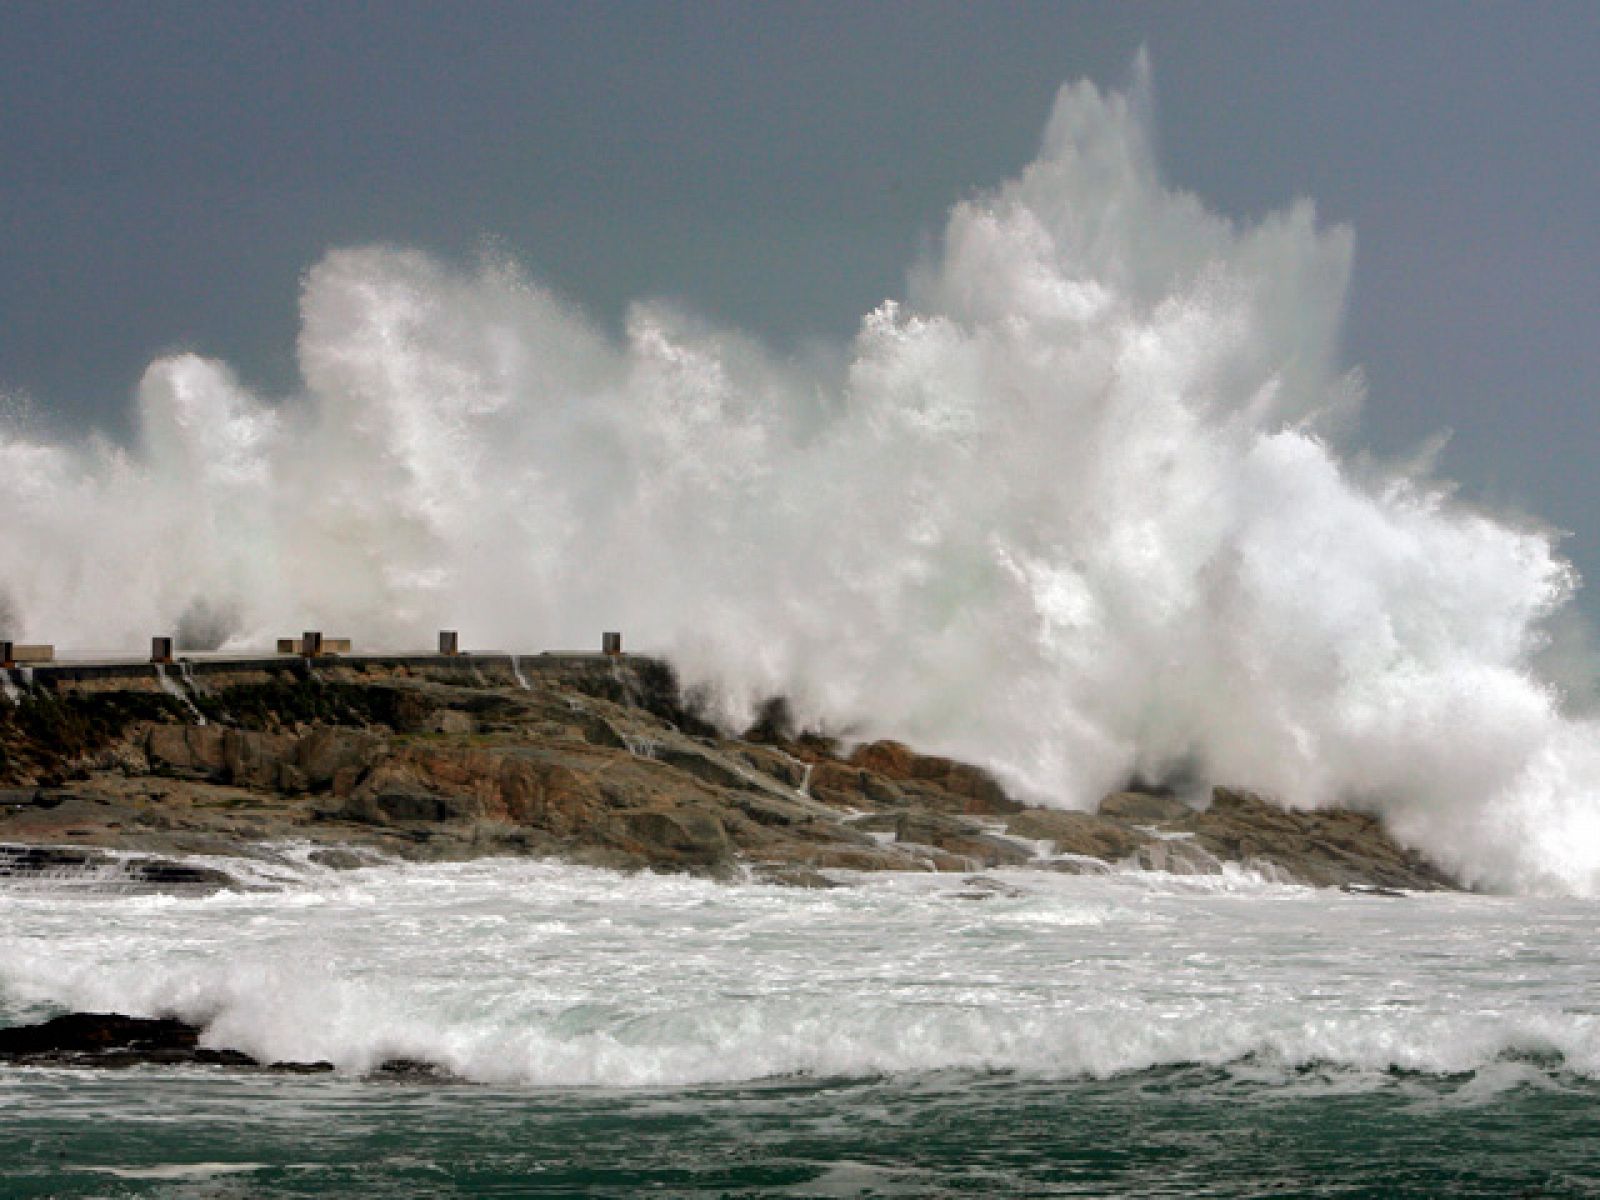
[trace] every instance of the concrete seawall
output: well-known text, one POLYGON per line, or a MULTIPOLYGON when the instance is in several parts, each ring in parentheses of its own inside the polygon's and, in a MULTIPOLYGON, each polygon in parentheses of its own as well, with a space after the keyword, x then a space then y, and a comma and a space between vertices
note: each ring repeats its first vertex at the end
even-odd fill
MULTIPOLYGON (((525 656, 496 653, 445 655, 370 654, 326 655, 310 660, 296 655, 227 656, 222 655, 182 656, 164 667, 165 678, 173 683, 187 682, 198 688, 268 680, 286 674, 335 681, 413 676, 508 687, 541 679, 554 681, 598 674, 632 673, 639 667, 656 661, 633 655, 547 652, 525 656)), ((164 670, 146 659, 55 661, 7 671, 11 683, 53 691, 160 690, 164 670)))

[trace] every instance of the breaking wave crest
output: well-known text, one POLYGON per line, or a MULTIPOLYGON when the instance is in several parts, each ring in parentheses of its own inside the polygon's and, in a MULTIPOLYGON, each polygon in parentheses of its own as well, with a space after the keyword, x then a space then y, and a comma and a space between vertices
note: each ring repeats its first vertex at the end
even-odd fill
MULTIPOLYGON (((376 988, 311 980, 284 966, 276 970, 183 971, 159 984, 118 978, 120 1002, 145 1014, 181 1016, 205 1025, 205 1044, 244 1051, 264 1061, 325 1061, 356 1075, 394 1058, 425 1062, 475 1082, 540 1086, 677 1086, 797 1076, 855 1078, 949 1070, 1004 1071, 1045 1078, 1099 1078, 1169 1066, 1249 1064, 1271 1076, 1287 1077, 1304 1068, 1462 1076, 1514 1061, 1600 1080, 1600 1019, 1571 1014, 1533 1016, 1355 1013, 1307 1021, 1297 1013, 1235 1012, 1226 1003, 1172 1016, 1153 1003, 1105 1002, 1076 1011, 1026 1011, 969 1004, 903 1006, 859 997, 708 998, 670 1010, 629 1013, 599 1002, 554 1013, 455 1013, 395 1002, 376 988)), ((91 997, 105 997, 105 987, 76 989, 91 997)))
POLYGON ((394 1056, 430 1062, 476 1081, 528 1085, 671 1086, 792 1076, 859 1077, 945 1070, 1007 1071, 1043 1078, 1102 1077, 1174 1065, 1236 1066, 1281 1083, 1308 1067, 1360 1073, 1475 1074, 1517 1063, 1538 1074, 1600 1079, 1600 1016, 1591 1011, 1590 917, 1582 903, 1436 895, 1399 901, 1256 886, 1205 891, 1159 876, 1091 879, 1018 872, 984 900, 952 876, 857 877, 854 885, 826 892, 599 872, 542 864, 490 862, 450 867, 386 867, 312 878, 281 891, 167 899, 0 892, 0 1025, 64 1009, 179 1016, 207 1027, 206 1042, 267 1060, 327 1060, 355 1074, 394 1056))
POLYGON ((187 354, 154 361, 139 384, 137 444, 61 443, 0 426, 0 554, 12 565, 0 601, 22 636, 54 640, 65 652, 122 651, 175 627, 227 648, 261 647, 281 632, 321 626, 370 646, 422 646, 437 627, 461 628, 469 645, 525 650, 591 645, 601 627, 625 629, 633 646, 666 654, 735 716, 781 690, 805 719, 906 739, 989 763, 1034 800, 1083 807, 1131 776, 1256 786, 1296 805, 1355 803, 1384 813, 1398 833, 1485 886, 1594 893, 1600 885, 1600 736, 1533 667, 1547 626, 1577 586, 1550 533, 1462 505, 1422 467, 1387 469, 1339 453, 1364 389, 1337 359, 1353 239, 1301 203, 1252 225, 1229 222, 1163 181, 1152 152, 1143 69, 1127 95, 1078 84, 1062 90, 1037 159, 1015 179, 954 209, 938 257, 913 271, 906 297, 866 316, 841 372, 814 369, 660 304, 638 304, 615 336, 502 260, 462 271, 405 248, 335 250, 305 275, 298 353, 304 390, 283 399, 252 395, 222 363, 187 354))

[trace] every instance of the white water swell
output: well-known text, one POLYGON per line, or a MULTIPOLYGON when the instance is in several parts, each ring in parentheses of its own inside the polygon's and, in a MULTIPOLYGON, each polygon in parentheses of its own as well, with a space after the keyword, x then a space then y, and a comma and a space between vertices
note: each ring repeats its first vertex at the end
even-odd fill
POLYGON ((1468 878, 1494 887, 1590 893, 1600 890, 1600 727, 1570 713, 1533 663, 1577 581, 1547 533, 1458 504, 1424 469, 1385 470, 1339 453, 1363 389, 1337 360, 1353 239, 1301 203, 1250 226, 1229 222, 1163 181, 1152 153, 1143 85, 1122 96, 1081 84, 1063 89, 1036 160, 1015 179, 954 209, 939 257, 914 271, 906 297, 866 315, 842 374, 813 370, 660 304, 638 304, 616 337, 503 261, 461 271, 404 248, 336 250, 305 276, 297 396, 254 396, 220 363, 189 354, 156 360, 139 385, 138 445, 64 444, 0 427, 0 556, 12 564, 0 602, 29 636, 68 652, 123 651, 169 629, 243 649, 309 626, 351 633, 360 645, 427 646, 438 627, 512 651, 591 646, 602 627, 669 657, 735 714, 784 691, 803 717, 985 761, 1036 801, 1086 807, 1133 774, 1254 786, 1296 804, 1360 803, 1468 878))
POLYGON ((1023 872, 990 874, 999 892, 950 876, 878 876, 831 892, 634 876, 514 860, 452 866, 375 868, 315 876, 279 892, 175 897, 90 896, 79 890, 0 889, 0 1024, 62 1008, 179 1015, 209 1025, 207 1040, 267 1059, 326 1059, 357 1073, 392 1055, 427 1059, 478 1081, 535 1085, 665 1086, 799 1074, 855 1077, 948 1069, 1006 1070, 1044 1078, 1102 1076, 1174 1063, 1245 1064, 1266 1081, 1290 1082, 1304 1065, 1350 1072, 1492 1073, 1509 1061, 1600 1079, 1600 1014, 1592 1000, 1597 962, 1584 903, 1441 895, 1395 900, 1196 877, 1087 878, 1023 872))

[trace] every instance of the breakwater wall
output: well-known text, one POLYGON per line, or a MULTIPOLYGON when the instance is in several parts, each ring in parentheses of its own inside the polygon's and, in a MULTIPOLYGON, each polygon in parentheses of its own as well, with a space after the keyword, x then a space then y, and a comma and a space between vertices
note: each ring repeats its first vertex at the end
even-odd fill
POLYGON ((142 659, 55 661, 0 671, 14 689, 33 688, 54 691, 168 690, 176 683, 198 691, 291 676, 346 683, 394 677, 417 677, 478 686, 530 687, 539 682, 575 682, 586 676, 634 677, 643 666, 659 666, 658 661, 634 655, 547 652, 529 655, 498 653, 429 654, 332 654, 311 658, 290 654, 250 656, 205 655, 180 657, 164 664, 142 659))

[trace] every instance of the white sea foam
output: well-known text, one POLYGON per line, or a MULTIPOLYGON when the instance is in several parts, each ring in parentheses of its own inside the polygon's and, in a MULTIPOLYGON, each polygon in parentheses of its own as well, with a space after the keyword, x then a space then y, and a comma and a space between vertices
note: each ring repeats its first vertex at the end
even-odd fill
POLYGON ((267 1164, 243 1162, 230 1163, 218 1162, 174 1163, 142 1167, 82 1166, 67 1169, 113 1176, 120 1179, 172 1181, 207 1180, 232 1175, 249 1173, 267 1169, 267 1164))
POLYGON ((157 681, 162 691, 180 700, 196 723, 201 726, 207 725, 206 719, 194 703, 188 688, 194 686, 186 670, 183 677, 185 685, 181 685, 168 676, 164 664, 156 663, 154 668, 157 681))
POLYGON ((803 717, 983 760, 1036 800, 1085 807, 1135 773, 1254 785, 1301 806, 1351 800, 1384 811, 1402 834, 1488 886, 1595 893, 1600 882, 1600 732, 1534 670, 1545 630, 1576 584, 1548 532, 1462 505, 1422 467, 1388 470, 1338 453, 1363 389, 1336 357, 1353 240, 1300 203, 1251 225, 1227 221, 1164 182, 1153 159, 1142 80, 1127 96, 1080 84, 1063 89, 1036 160, 1015 179, 954 209, 939 254, 914 272, 905 298, 865 317, 842 378, 815 372, 657 303, 636 305, 615 337, 501 260, 463 271, 402 248, 336 250, 306 273, 299 344, 302 392, 278 399, 252 395, 223 364, 190 354, 156 360, 140 381, 137 445, 67 444, 0 430, 0 556, 14 564, 0 608, 68 653, 126 649, 186 619, 231 622, 229 647, 263 646, 283 628, 348 628, 367 644, 424 645, 439 626, 508 648, 589 647, 601 628, 624 628, 632 645, 668 654, 735 715, 782 690, 803 717))
POLYGON ((357 1072, 395 1055, 429 1060, 481 1081, 538 1085, 669 1085, 790 1075, 853 1076, 960 1068, 1006 1070, 1049 1077, 1100 1076, 1174 1063, 1237 1064, 1268 1079, 1289 1080, 1307 1064, 1358 1072, 1473 1073, 1510 1061, 1600 1078, 1600 1018, 1592 1007, 1594 962, 1588 906, 1578 902, 1438 896, 1393 900, 1261 885, 1201 892, 1179 877, 1076 878, 1045 873, 1001 872, 1007 888, 986 894, 951 876, 857 877, 853 886, 824 892, 646 876, 627 878, 576 868, 508 861, 313 873, 287 891, 155 899, 0 889, 0 1023, 61 1008, 179 1015, 206 1024, 208 1041, 268 1059, 326 1059, 357 1072))

